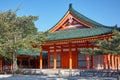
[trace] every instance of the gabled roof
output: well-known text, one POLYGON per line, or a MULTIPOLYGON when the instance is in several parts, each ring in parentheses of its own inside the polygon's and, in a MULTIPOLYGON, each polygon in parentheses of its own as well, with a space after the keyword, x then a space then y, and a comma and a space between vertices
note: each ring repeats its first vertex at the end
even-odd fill
POLYGON ((112 26, 106 26, 95 21, 83 15, 72 8, 72 3, 71 5, 70 3, 69 8, 67 12, 59 22, 48 31, 52 32, 47 38, 48 38, 48 41, 63 40, 71 39, 84 38, 89 37, 98 36, 106 34, 112 33, 113 27, 114 27, 116 26, 110 27, 112 26), (67 15, 68 16, 69 14, 73 16, 75 18, 76 18, 89 26, 93 26, 91 27, 87 27, 83 25, 84 26, 83 28, 79 28, 66 30, 57 30, 56 28, 60 29, 59 28, 64 21, 65 21, 67 15), (52 31, 53 29, 53 32, 52 31))
MULTIPOLYGON (((68 10, 65 14, 59 21, 57 24, 48 30, 50 33, 52 30, 55 29, 58 25, 62 23, 67 15, 68 16, 68 14, 70 14, 74 16, 81 21, 88 24, 88 25, 91 25, 92 27, 109 27, 109 26, 105 26, 106 25, 101 24, 85 16, 77 11, 79 12, 72 8, 72 4, 69 5, 69 8, 68 10)), ((110 27, 111 27, 111 26, 110 27)))

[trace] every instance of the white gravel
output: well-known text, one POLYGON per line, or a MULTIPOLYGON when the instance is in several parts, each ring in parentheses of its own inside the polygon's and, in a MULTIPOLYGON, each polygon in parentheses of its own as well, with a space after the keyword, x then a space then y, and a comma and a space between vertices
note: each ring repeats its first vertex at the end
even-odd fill
POLYGON ((116 78, 106 77, 91 77, 93 78, 89 77, 64 77, 52 75, 45 76, 37 75, 14 75, 16 76, 8 75, 0 75, 0 80, 118 80, 116 78))

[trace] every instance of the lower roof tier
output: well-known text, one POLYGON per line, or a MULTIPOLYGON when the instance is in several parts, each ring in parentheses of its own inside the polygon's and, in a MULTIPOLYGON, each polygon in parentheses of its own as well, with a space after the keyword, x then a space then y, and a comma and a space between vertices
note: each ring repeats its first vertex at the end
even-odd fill
MULTIPOLYGON (((20 49, 19 51, 18 49, 18 55, 27 56, 34 56, 35 57, 40 56, 40 51, 36 51, 28 50, 24 50, 20 49)), ((47 52, 43 51, 42 54, 43 57, 46 57, 47 56, 47 52)))
POLYGON ((114 28, 104 27, 96 27, 94 28, 83 28, 73 29, 69 30, 57 31, 53 33, 51 33, 47 36, 47 40, 49 41, 62 40, 75 39, 80 38, 84 38, 89 37, 98 36, 106 34, 112 33, 113 29, 114 28))

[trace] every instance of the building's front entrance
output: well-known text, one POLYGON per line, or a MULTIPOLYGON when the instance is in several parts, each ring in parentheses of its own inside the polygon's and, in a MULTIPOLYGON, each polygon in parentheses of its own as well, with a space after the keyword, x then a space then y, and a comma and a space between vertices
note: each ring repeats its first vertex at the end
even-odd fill
MULTIPOLYGON (((61 67, 66 69, 67 68, 68 70, 69 66, 69 52, 64 52, 61 54, 62 58, 61 57, 62 63, 61 61, 62 66, 61 67)), ((77 53, 73 52, 72 55, 72 68, 75 69, 76 69, 78 64, 77 61, 78 57, 77 59, 77 53)))
POLYGON ((65 52, 61 54, 62 56, 62 68, 69 68, 69 55, 68 57, 69 53, 67 52, 65 52))

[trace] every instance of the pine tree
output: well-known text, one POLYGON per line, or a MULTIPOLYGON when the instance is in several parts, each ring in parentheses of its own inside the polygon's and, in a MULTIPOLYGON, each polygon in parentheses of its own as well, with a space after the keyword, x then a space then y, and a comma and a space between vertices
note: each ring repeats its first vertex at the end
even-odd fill
POLYGON ((87 54, 87 53, 92 55, 95 54, 105 54, 103 53, 107 54, 111 53, 112 54, 120 54, 120 32, 119 31, 115 29, 114 31, 113 29, 113 33, 111 34, 113 34, 112 38, 108 39, 109 40, 106 39, 102 40, 98 40, 94 42, 93 41, 93 45, 97 46, 99 48, 83 48, 81 49, 81 53, 86 54, 87 54))

